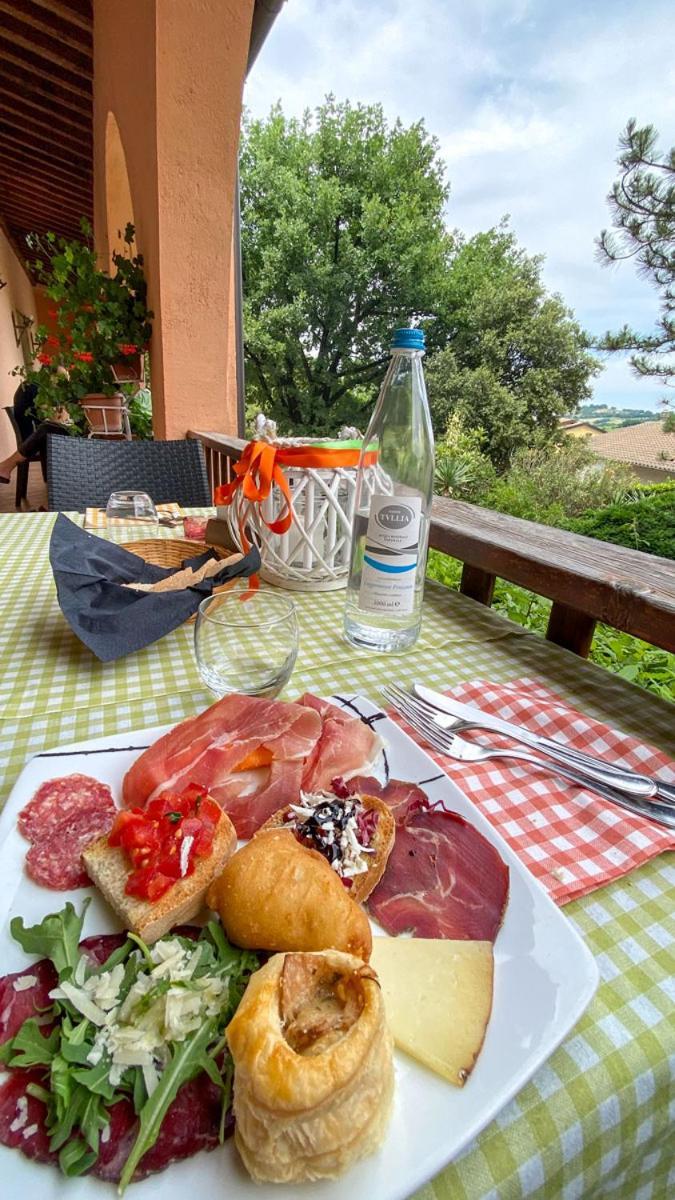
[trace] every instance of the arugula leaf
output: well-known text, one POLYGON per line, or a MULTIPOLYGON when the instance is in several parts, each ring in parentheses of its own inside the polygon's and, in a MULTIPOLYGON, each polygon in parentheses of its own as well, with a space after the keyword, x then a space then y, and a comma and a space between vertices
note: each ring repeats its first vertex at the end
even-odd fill
POLYGON ((77 1083, 86 1087, 88 1091, 109 1101, 113 1100, 116 1088, 110 1082, 109 1075, 110 1063, 102 1060, 96 1066, 72 1070, 72 1077, 77 1083))
POLYGON ((140 1126, 138 1134, 121 1176, 118 1191, 121 1196, 131 1180, 141 1158, 156 1142, 162 1122, 181 1085, 195 1077, 202 1069, 201 1058, 216 1030, 216 1020, 211 1019, 182 1042, 175 1044, 171 1058, 162 1073, 159 1083, 142 1108, 140 1114, 140 1126))
POLYGON ((118 964, 125 961, 134 947, 132 940, 129 937, 121 946, 110 954, 107 960, 97 966, 92 968, 92 974, 98 975, 110 971, 118 964))
POLYGON ((10 923, 10 929, 12 936, 22 947, 26 953, 49 958, 55 966, 60 981, 71 977, 80 956, 78 947, 81 936, 85 913, 90 901, 90 897, 84 901, 80 915, 69 901, 61 912, 46 916, 41 923, 31 927, 26 927, 22 917, 14 917, 10 923))
POLYGON ((54 1056, 58 1052, 60 1037, 58 1028, 54 1029, 48 1036, 42 1034, 36 1018, 27 1018, 14 1038, 3 1046, 2 1061, 12 1067, 50 1066, 54 1056))
POLYGON ((59 1165, 62 1173, 68 1177, 73 1177, 83 1174, 95 1163, 98 1156, 96 1151, 89 1149, 86 1142, 79 1138, 71 1141, 61 1149, 59 1156, 59 1165))
POLYGON ((132 1098, 135 1114, 139 1115, 148 1098, 143 1074, 141 1068, 135 1067, 134 1072, 133 1089, 132 1098))

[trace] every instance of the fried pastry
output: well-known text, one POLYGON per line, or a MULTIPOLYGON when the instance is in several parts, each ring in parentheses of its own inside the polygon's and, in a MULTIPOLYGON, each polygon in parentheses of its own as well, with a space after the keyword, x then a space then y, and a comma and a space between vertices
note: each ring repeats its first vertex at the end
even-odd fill
POLYGON ((218 911, 228 938, 239 947, 280 951, 310 951, 334 948, 368 961, 372 946, 370 926, 364 911, 351 897, 338 876, 322 855, 301 845, 289 830, 271 829, 258 835, 233 855, 217 880, 212 884, 206 902, 218 911))
POLYGON ((391 1035, 387 1027, 380 988, 374 970, 351 955, 331 950, 318 953, 277 954, 252 976, 239 1007, 226 1032, 235 1067, 234 1086, 235 1143, 247 1169, 255 1181, 294 1183, 339 1176, 355 1161, 376 1151, 384 1136, 391 1110, 394 1082, 391 1035))

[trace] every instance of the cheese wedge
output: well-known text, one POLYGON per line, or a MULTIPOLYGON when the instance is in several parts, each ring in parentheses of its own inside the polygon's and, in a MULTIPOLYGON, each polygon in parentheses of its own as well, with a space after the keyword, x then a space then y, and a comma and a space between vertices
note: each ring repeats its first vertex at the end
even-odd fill
POLYGON ((482 1046, 492 1006, 493 984, 493 947, 490 941, 460 941, 398 937, 374 937, 371 963, 380 979, 388 1022, 396 1045, 455 1085, 462 1087, 471 1072, 482 1046))

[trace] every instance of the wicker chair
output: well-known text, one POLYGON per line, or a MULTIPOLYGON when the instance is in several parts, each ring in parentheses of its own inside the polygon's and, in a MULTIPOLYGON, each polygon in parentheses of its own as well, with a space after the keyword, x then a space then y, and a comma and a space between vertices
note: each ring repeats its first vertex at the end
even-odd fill
POLYGON ((195 440, 175 441, 99 441, 85 438, 49 436, 47 460, 48 506, 50 510, 69 510, 84 511, 88 506, 105 507, 112 491, 126 489, 141 490, 148 493, 155 503, 177 502, 185 506, 203 506, 212 504, 202 445, 195 440))
MULTIPOLYGON (((20 511, 23 503, 27 498, 30 466, 31 462, 40 462, 44 480, 47 478, 44 458, 39 455, 35 456, 17 465, 16 470, 16 481, 15 504, 16 509, 20 511)), ((22 442, 23 438, 15 417, 13 406, 5 406, 5 411, 10 421, 16 439, 17 449, 22 442)))

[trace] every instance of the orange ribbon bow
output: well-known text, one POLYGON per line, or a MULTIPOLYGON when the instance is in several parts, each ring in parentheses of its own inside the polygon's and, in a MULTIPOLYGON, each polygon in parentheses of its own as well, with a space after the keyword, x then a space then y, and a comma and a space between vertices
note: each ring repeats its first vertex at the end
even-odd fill
MULTIPOLYGON (((280 515, 270 523, 260 516, 271 533, 280 534, 286 533, 294 519, 289 486, 282 467, 286 466, 298 468, 323 468, 356 467, 360 459, 360 449, 349 447, 342 448, 306 445, 294 446, 279 445, 253 440, 246 445, 240 460, 233 466, 235 478, 215 489, 214 500, 217 505, 230 505, 240 487, 248 502, 259 503, 267 499, 274 484, 278 486, 284 498, 284 504, 280 515)), ((251 547, 245 532, 244 523, 240 515, 239 529, 242 548, 245 553, 251 547)), ((364 457, 364 464, 369 466, 377 461, 377 451, 367 451, 364 457)))

